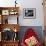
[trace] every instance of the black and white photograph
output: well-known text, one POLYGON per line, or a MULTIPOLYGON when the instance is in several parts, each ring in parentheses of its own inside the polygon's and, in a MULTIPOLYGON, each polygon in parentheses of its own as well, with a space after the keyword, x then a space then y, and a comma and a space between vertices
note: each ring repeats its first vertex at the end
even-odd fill
POLYGON ((24 8, 23 11, 24 9, 23 13, 24 11, 24 18, 32 18, 30 19, 36 18, 36 9, 34 8, 24 8))

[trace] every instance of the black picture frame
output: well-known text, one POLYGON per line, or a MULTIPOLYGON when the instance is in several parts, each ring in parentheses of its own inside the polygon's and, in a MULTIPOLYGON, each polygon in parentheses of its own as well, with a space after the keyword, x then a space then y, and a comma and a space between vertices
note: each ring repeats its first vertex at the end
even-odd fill
POLYGON ((23 10, 24 18, 29 19, 35 19, 36 17, 36 8, 24 8, 23 10))

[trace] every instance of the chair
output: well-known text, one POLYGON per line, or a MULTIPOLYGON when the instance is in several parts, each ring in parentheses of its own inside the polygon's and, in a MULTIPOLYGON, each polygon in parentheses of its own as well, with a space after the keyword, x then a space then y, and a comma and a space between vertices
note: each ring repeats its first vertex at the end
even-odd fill
MULTIPOLYGON (((37 41, 37 44, 34 45, 34 46, 41 46, 41 44, 40 43, 39 40, 37 39, 37 36, 36 33, 33 30, 32 28, 28 28, 26 31, 23 38, 22 38, 21 46, 27 46, 28 45, 28 46, 31 46, 31 42, 30 42, 30 45, 28 45, 29 42, 26 41, 26 42, 25 41, 26 39, 28 39, 28 41, 30 41, 29 38, 32 38, 32 36, 35 38, 36 38, 37 41)), ((32 40, 32 39, 31 39, 32 40)), ((33 44, 33 43, 32 44, 33 44)))

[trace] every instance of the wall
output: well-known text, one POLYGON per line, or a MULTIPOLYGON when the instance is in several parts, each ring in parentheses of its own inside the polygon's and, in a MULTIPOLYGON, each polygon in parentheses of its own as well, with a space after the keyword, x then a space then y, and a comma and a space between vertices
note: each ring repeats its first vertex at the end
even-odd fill
POLYGON ((19 33, 19 38, 21 43, 22 37, 23 39, 24 34, 27 30, 28 28, 32 28, 35 33, 36 33, 38 38, 41 43, 43 43, 43 39, 44 35, 43 37, 42 27, 40 26, 21 26, 19 33))
POLYGON ((43 7, 44 5, 44 36, 45 46, 46 46, 46 0, 44 0, 43 4, 44 3, 43 7))
MULTIPOLYGON (((42 0, 17 0, 17 2, 18 4, 16 5, 20 7, 20 11, 19 24, 22 26, 43 26, 44 22, 43 24, 43 11, 42 0), (24 19, 23 16, 23 8, 36 8, 36 19, 24 19)), ((0 0, 0 6, 4 7, 5 5, 5 7, 9 6, 7 7, 11 6, 15 6, 15 5, 14 1, 16 0, 8 0, 10 1, 6 0, 0 0)))
POLYGON ((44 0, 44 6, 43 4, 44 8, 44 25, 46 28, 46 0, 44 0))
POLYGON ((25 1, 20 0, 22 1, 17 1, 20 2, 21 6, 21 10, 20 13, 21 11, 20 18, 20 22, 22 26, 42 26, 43 24, 43 12, 42 8, 43 8, 42 4, 42 0, 28 0, 30 1, 24 0, 25 1), (23 8, 36 8, 36 19, 24 19, 23 16, 23 8))
MULTIPOLYGON (((43 17, 43 11, 42 0, 17 0, 18 4, 16 5, 20 7, 19 12, 20 16, 19 17, 19 22, 20 26, 37 26, 35 27, 30 27, 33 28, 36 30, 37 34, 40 39, 41 43, 42 42, 43 34, 42 25, 43 27, 44 22, 43 24, 44 17, 43 19, 44 15, 43 17), (23 8, 36 8, 36 19, 24 19, 23 14, 23 8), (41 27, 39 27, 40 25, 41 27)), ((16 0, 12 1, 14 0, 8 0, 10 1, 6 0, 0 0, 0 6, 2 7, 6 6, 5 7, 9 6, 7 7, 14 6, 15 6, 15 5, 14 1, 16 0)), ((20 28, 22 29, 20 32, 21 34, 23 31, 23 29, 24 28, 20 28)), ((11 16, 9 19, 9 21, 11 17, 12 18, 11 16)), ((28 27, 23 27, 25 28, 26 28, 28 27)), ((25 31, 25 30, 24 29, 24 31, 25 31)))
POLYGON ((14 6, 15 3, 13 2, 16 0, 0 0, 0 6, 3 7, 7 7, 14 6))

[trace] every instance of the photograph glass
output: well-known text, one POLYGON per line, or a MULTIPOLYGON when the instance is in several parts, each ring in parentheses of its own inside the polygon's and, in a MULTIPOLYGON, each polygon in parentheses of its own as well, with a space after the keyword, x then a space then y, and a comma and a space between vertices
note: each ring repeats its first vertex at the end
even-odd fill
POLYGON ((24 8, 24 18, 36 18, 36 9, 34 8, 24 8))

